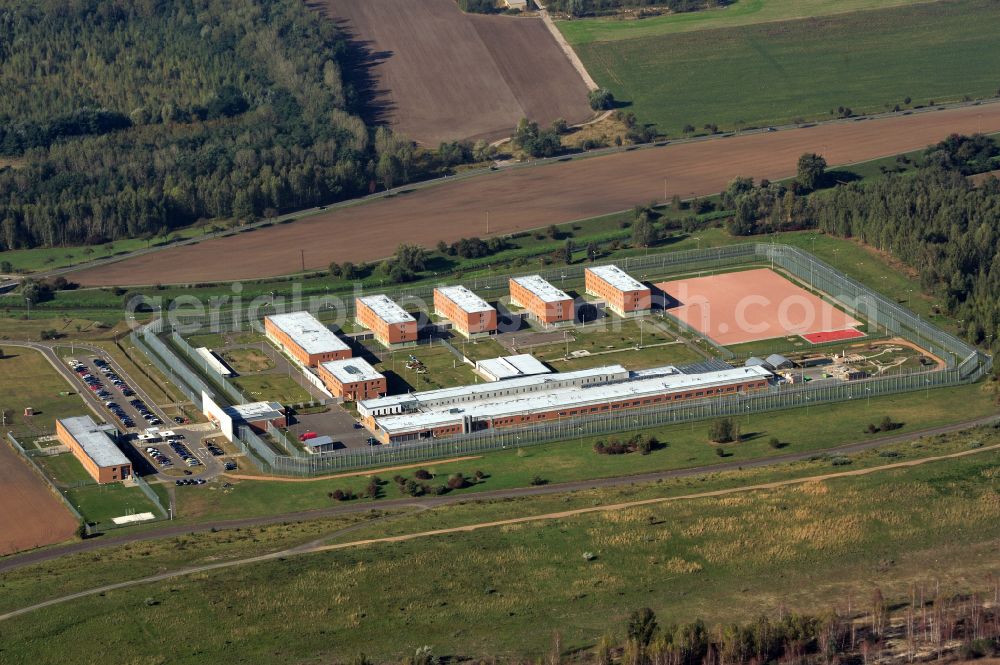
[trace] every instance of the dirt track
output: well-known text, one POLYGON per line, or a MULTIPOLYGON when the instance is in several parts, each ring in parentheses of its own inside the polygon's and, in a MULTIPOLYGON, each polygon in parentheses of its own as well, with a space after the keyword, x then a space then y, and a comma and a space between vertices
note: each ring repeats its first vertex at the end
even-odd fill
POLYGON ((853 163, 924 147, 952 133, 1000 132, 1000 103, 873 120, 828 124, 814 127, 680 144, 500 172, 425 188, 368 204, 339 209, 292 223, 231 237, 160 251, 74 273, 72 279, 87 286, 202 282, 257 278, 300 271, 300 250, 304 249, 307 268, 324 268, 332 261, 358 262, 389 256, 401 241, 433 246, 439 240, 451 241, 464 236, 485 235, 484 211, 490 210, 490 233, 502 234, 611 213, 663 196, 665 178, 669 195, 691 196, 718 193, 735 176, 776 179, 793 175, 798 157, 805 151, 821 152, 831 165, 853 163))
POLYGON ((991 452, 1000 449, 1000 444, 981 448, 842 472, 837 472, 672 496, 657 497, 613 504, 605 504, 551 513, 531 515, 398 535, 365 539, 324 545, 321 540, 311 544, 243 559, 224 561, 170 571, 147 577, 119 582, 66 595, 0 614, 0 622, 44 608, 100 593, 223 569, 246 566, 295 556, 401 542, 447 535, 469 533, 481 530, 535 522, 562 520, 598 513, 608 513, 639 507, 722 497, 735 494, 766 491, 839 479, 864 476, 991 452))
POLYGON ((6 442, 0 441, 0 519, 0 556, 11 553, 66 541, 74 536, 77 526, 76 520, 51 492, 45 484, 6 442))
POLYGON ((510 135, 518 120, 525 116, 546 125, 561 117, 572 123, 583 121, 592 115, 587 99, 587 86, 541 19, 464 14, 453 0, 324 0, 318 5, 371 52, 377 104, 382 106, 383 115, 399 133, 435 148, 442 141, 466 138, 498 138, 510 135))

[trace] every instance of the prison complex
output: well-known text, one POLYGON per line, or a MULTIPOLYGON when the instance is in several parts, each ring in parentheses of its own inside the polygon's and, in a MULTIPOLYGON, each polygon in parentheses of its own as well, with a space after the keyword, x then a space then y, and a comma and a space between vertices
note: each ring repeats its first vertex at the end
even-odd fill
POLYGON ((539 275, 533 275, 509 279, 510 301, 512 305, 526 309, 531 317, 546 326, 573 321, 575 316, 573 299, 567 294, 551 284, 539 275))
POLYGON ((618 364, 570 372, 509 378, 501 381, 392 396, 358 402, 358 411, 362 420, 383 443, 395 443, 428 438, 443 438, 493 428, 513 427, 547 421, 593 415, 694 399, 761 390, 768 386, 772 373, 761 367, 743 367, 697 373, 685 373, 672 366, 630 372, 618 364))
POLYGON ((56 432, 59 442, 68 448, 97 483, 104 484, 121 481, 131 476, 132 470, 131 463, 116 444, 112 436, 117 437, 117 431, 114 426, 106 424, 96 424, 91 417, 86 415, 56 420, 56 432))
POLYGON ((380 373, 370 364, 362 358, 353 358, 344 360, 332 361, 321 364, 318 372, 321 379, 334 396, 354 401, 379 397, 387 392, 387 384, 386 377, 380 373))
POLYGON ((466 287, 460 285, 434 288, 434 302, 435 314, 446 318, 451 321, 455 330, 467 338, 478 337, 494 333, 497 328, 497 310, 466 287))
POLYGON ((372 331, 376 340, 387 347, 399 346, 416 342, 418 334, 416 319, 386 295, 373 295, 356 298, 356 307, 355 316, 357 324, 372 331))
POLYGON ((349 346, 328 328, 307 311, 297 311, 289 313, 267 316, 264 321, 265 333, 269 339, 304 366, 314 367, 323 362, 352 357, 352 352, 349 346))
POLYGON ((649 313, 651 306, 651 290, 615 265, 596 266, 585 268, 585 292, 605 300, 608 308, 620 316, 637 316, 649 313))

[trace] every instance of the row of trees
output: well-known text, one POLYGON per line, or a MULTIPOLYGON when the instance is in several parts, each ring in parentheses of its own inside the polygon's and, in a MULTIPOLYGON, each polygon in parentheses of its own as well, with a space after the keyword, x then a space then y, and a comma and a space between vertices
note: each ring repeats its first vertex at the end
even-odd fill
POLYGON ((728 0, 550 0, 544 4, 550 11, 561 12, 576 17, 580 17, 606 14, 626 9, 653 7, 674 12, 690 12, 728 4, 728 0))

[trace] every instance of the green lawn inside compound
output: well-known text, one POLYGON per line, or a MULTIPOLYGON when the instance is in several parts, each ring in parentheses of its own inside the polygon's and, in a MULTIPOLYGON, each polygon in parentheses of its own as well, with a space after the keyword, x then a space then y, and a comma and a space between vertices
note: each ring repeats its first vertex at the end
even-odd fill
MULTIPOLYGON (((119 657, 145 661, 169 650, 178 662, 214 659, 302 661, 306 659, 347 660, 362 652, 381 661, 398 660, 435 635, 434 653, 475 659, 487 655, 518 661, 538 658, 552 649, 552 617, 559 617, 562 650, 589 649, 603 633, 622 630, 630 610, 650 606, 663 624, 703 618, 709 626, 776 611, 811 612, 870 595, 877 585, 890 603, 909 599, 913 584, 938 584, 945 594, 987 589, 996 537, 1000 537, 1000 507, 995 488, 997 455, 995 451, 952 460, 774 489, 743 492, 724 497, 689 499, 301 556, 169 580, 48 607, 5 622, 5 633, 13 658, 29 653, 38 661, 92 662, 104 653, 88 636, 100 632, 119 645, 119 657), (126 639, 131 624, 107 621, 107 616, 137 616, 156 628, 140 640, 126 639), (198 644, 197 652, 176 648, 179 643, 198 644), (59 645, 77 644, 69 653, 59 645)), ((456 507, 448 511, 425 511, 387 523, 390 530, 416 534, 443 522, 474 522, 614 503, 631 498, 678 495, 718 487, 722 478, 677 480, 663 485, 456 507)), ((774 469, 734 473, 728 483, 751 484, 775 478, 774 469)), ((815 463, 801 466, 812 475, 845 470, 815 463)), ((969 449, 970 436, 949 449, 969 449)), ((931 442, 926 454, 935 454, 940 447, 931 442)))
POLYGON ((65 490, 65 496, 87 521, 97 523, 109 521, 113 518, 135 513, 151 512, 158 517, 159 516, 154 506, 144 494, 136 487, 127 487, 121 483, 112 483, 103 485, 93 484, 65 490))
MULTIPOLYGON (((390 351, 373 342, 370 347, 381 360, 373 365, 388 376, 391 381, 389 393, 431 390, 440 388, 471 384, 481 380, 472 370, 472 367, 465 363, 438 340, 431 344, 408 347, 390 351), (407 367, 411 355, 421 362, 425 371, 421 372, 414 365, 413 369, 407 367)), ((457 347, 461 349, 460 342, 457 347)))
POLYGON ((91 484, 96 482, 72 453, 67 452, 58 455, 48 456, 38 456, 33 459, 58 486, 66 486, 78 484, 91 484))
MULTIPOLYGON (((537 474, 552 483, 556 483, 711 465, 721 462, 746 461, 797 451, 818 451, 838 445, 958 422, 995 413, 995 396, 977 384, 883 397, 830 404, 763 413, 737 419, 745 439, 742 443, 723 446, 725 457, 720 458, 708 440, 709 421, 639 430, 655 436, 667 446, 648 455, 631 454, 614 456, 596 454, 592 449, 595 441, 629 437, 631 433, 604 435, 481 454, 477 459, 447 463, 428 461, 424 467, 439 476, 429 485, 443 484, 449 474, 460 472, 470 477, 479 469, 489 476, 485 482, 457 492, 472 496, 479 491, 528 486, 537 474), (903 427, 887 433, 865 434, 864 429, 887 415, 903 427), (770 438, 778 438, 781 448, 771 448, 770 438)), ((178 516, 183 519, 228 518, 311 509, 335 504, 327 495, 338 488, 361 493, 369 482, 367 475, 292 483, 262 480, 233 481, 234 489, 224 492, 177 491, 178 516)), ((392 482, 384 487, 385 498, 403 497, 392 482)), ((415 470, 378 473, 386 481, 398 473, 410 478, 415 470)))
POLYGON ((258 374, 256 375, 242 376, 233 380, 233 384, 252 400, 269 401, 275 401, 286 405, 311 402, 313 398, 310 393, 292 378, 283 374, 258 374))
MULTIPOLYGON (((885 112, 911 98, 911 106, 996 96, 1000 66, 1000 40, 995 39, 995 26, 1000 24, 1000 6, 989 0, 971 0, 959 3, 940 2, 714 30, 578 43, 575 49, 595 80, 629 106, 641 121, 655 123, 661 132, 676 136, 687 123, 699 130, 710 122, 722 128, 753 127, 831 118, 829 110, 847 106, 859 114, 885 112)), ((563 30, 572 30, 573 22, 563 23, 563 30)))
POLYGON ((617 16, 588 18, 556 21, 557 26, 571 45, 575 46, 586 43, 624 40, 680 33, 832 15, 918 3, 927 0, 737 0, 731 4, 714 10, 669 14, 637 20, 624 20, 617 16))

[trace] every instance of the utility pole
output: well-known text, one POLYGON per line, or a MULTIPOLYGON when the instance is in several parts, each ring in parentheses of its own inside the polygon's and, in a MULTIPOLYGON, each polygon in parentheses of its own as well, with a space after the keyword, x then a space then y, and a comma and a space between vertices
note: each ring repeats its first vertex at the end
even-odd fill
POLYGON ((489 210, 485 210, 486 228, 486 235, 488 236, 490 231, 489 230, 489 210))

